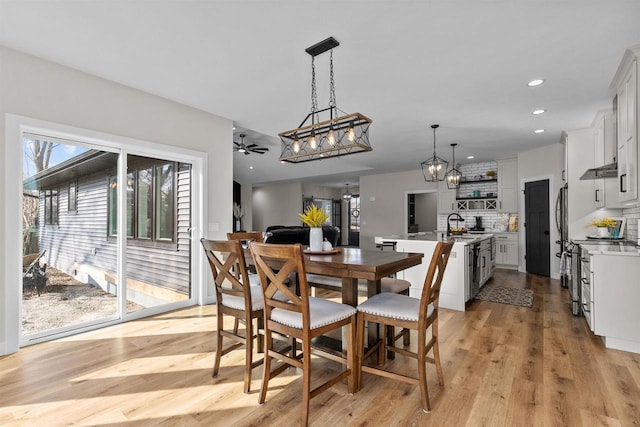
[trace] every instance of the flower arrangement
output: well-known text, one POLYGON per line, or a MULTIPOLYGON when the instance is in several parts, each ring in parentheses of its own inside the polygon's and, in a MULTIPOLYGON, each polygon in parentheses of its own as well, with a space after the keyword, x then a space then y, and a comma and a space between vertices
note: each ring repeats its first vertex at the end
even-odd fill
POLYGON ((496 172, 494 170, 490 170, 486 172, 486 176, 490 178, 492 178, 496 176, 496 172))
POLYGON ((612 228, 616 226, 616 222, 617 221, 612 218, 608 217, 605 217, 601 218, 593 219, 590 223, 590 225, 597 227, 601 227, 612 228))
POLYGON ((326 220, 329 219, 330 215, 325 213, 319 208, 315 204, 311 204, 302 214, 299 214, 299 216, 304 223, 310 227, 321 227, 326 220))

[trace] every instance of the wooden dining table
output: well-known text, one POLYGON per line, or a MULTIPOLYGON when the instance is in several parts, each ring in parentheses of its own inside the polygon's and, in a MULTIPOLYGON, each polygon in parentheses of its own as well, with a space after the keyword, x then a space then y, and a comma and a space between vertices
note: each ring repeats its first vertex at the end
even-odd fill
POLYGON ((367 298, 381 292, 381 279, 392 275, 405 269, 421 264, 424 254, 420 253, 389 252, 370 250, 364 250, 357 248, 338 248, 340 252, 328 254, 304 254, 306 273, 342 278, 342 302, 355 307, 358 303, 358 279, 363 279, 367 281, 367 298))
MULTIPOLYGON (((394 252, 375 250, 365 250, 357 248, 344 248, 337 248, 331 253, 305 253, 304 256, 306 272, 338 278, 342 278, 342 302, 351 306, 356 307, 358 303, 358 279, 363 279, 367 281, 367 298, 381 292, 381 279, 392 275, 405 269, 421 264, 424 254, 417 253, 394 252)), ((372 345, 378 342, 379 334, 377 328, 368 328, 368 344, 372 345)), ((254 263, 248 249, 246 260, 247 264, 254 263)))

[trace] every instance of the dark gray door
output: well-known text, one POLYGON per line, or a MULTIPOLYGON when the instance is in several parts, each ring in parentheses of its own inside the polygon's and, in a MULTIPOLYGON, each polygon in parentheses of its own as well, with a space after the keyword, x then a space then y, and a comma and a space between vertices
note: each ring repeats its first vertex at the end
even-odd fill
POLYGON ((526 247, 526 272, 550 277, 550 235, 549 212, 549 180, 533 181, 525 183, 525 225, 526 247))

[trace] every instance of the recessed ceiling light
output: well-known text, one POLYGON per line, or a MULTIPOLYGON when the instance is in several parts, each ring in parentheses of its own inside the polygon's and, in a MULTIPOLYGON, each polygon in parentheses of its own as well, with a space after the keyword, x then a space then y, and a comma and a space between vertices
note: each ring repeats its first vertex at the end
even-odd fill
POLYGON ((545 130, 543 129, 538 129, 534 131, 534 133, 539 134, 545 132, 545 130))
POLYGON ((236 130, 236 128, 237 127, 233 126, 233 130, 236 130))
POLYGON ((537 110, 533 110, 532 113, 534 115, 539 115, 544 113, 547 111, 544 109, 535 109, 537 110))
POLYGON ((280 161, 281 164, 285 164, 285 161, 280 161))
POLYGON ((544 83, 545 80, 543 79, 534 79, 527 83, 527 86, 531 87, 535 87, 540 85, 544 83))
POLYGON ((253 166, 249 166, 249 169, 253 169, 253 166))
POLYGON ((475 156, 471 155, 466 157, 468 158, 466 159, 474 159, 475 156))

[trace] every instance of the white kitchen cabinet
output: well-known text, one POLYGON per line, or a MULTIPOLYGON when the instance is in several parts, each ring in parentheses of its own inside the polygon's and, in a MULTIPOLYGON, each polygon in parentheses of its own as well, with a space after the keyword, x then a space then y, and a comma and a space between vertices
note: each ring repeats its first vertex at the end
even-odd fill
MULTIPOLYGON (((465 291, 469 276, 469 256, 466 244, 455 242, 443 277, 440 293, 439 307, 461 311, 465 311, 466 296, 465 291)), ((413 252, 424 253, 423 262, 419 265, 398 272, 397 277, 408 281, 412 284, 409 290, 411 297, 420 298, 426 275, 437 242, 433 241, 414 239, 396 239, 396 251, 401 252, 413 252)))
POLYGON ((590 326, 596 335, 602 336, 606 347, 640 353, 640 312, 637 305, 640 300, 640 287, 637 279, 640 275, 640 257, 631 255, 617 255, 597 254, 589 256, 590 261, 591 274, 589 278, 591 282, 590 326))
POLYGON ((640 111, 638 104, 639 97, 638 92, 638 59, 640 55, 640 44, 627 50, 610 86, 616 90, 617 96, 617 134, 618 156, 618 183, 619 201, 623 203, 632 203, 638 201, 638 166, 639 162, 638 155, 638 127, 640 111))
POLYGON ((518 212, 518 189, 517 166, 517 159, 506 159, 504 160, 497 160, 497 167, 498 171, 497 176, 498 181, 497 185, 498 201, 498 211, 511 213, 518 212))
POLYGON ((452 190, 447 187, 446 181, 438 181, 437 210, 438 214, 448 214, 456 211, 456 190, 454 189, 452 190))
POLYGON ((484 285, 492 276, 495 269, 495 253, 493 249, 495 244, 495 238, 489 238, 481 241, 479 257, 480 278, 479 283, 480 287, 484 285))
POLYGON ((502 268, 517 269, 519 260, 518 253, 518 233, 494 233, 496 250, 495 261, 496 266, 502 268))
MULTIPOLYGON (((615 121, 614 114, 612 109, 604 110, 598 112, 593 122, 594 136, 594 167, 598 167, 611 164, 616 162, 617 156, 615 137, 615 121)), ((619 208, 623 206, 619 199, 618 188, 618 180, 615 178, 602 178, 593 180, 594 184, 594 208, 619 208)))
MULTIPOLYGON (((599 167, 605 164, 604 154, 605 148, 605 128, 606 126, 604 114, 600 114, 596 117, 594 131, 594 167, 599 167)), ((605 178, 601 178, 593 180, 594 184, 594 208, 605 208, 605 178)))

